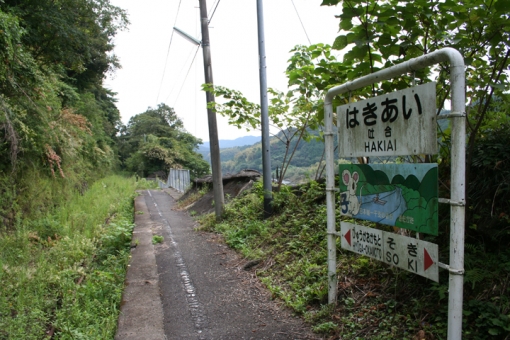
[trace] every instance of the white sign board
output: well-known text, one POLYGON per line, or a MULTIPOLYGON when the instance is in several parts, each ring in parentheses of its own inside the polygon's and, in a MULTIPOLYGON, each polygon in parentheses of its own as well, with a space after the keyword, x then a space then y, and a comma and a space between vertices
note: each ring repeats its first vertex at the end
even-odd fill
POLYGON ((434 154, 438 153, 436 121, 436 82, 425 84, 337 107, 337 118, 339 145, 339 156, 342 157, 415 155, 420 154, 434 154))
POLYGON ((341 244, 342 248, 364 255, 425 277, 439 283, 438 264, 438 245, 417 239, 372 228, 370 228, 346 222, 341 222, 341 244))

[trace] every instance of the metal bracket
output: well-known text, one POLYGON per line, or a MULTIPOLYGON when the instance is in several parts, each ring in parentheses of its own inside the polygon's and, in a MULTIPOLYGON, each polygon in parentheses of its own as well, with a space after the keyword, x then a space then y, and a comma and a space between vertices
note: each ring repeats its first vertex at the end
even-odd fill
POLYGON ((323 132, 323 135, 326 136, 333 136, 336 134, 333 132, 323 132))
POLYGON ((441 114, 437 116, 438 121, 439 120, 442 119, 459 118, 463 118, 467 117, 466 112, 463 112, 455 111, 448 114, 441 114))
POLYGON ((325 191, 328 192, 339 192, 339 188, 332 187, 334 188, 326 188, 325 191))
POLYGON ((336 232, 327 232, 327 235, 333 235, 339 237, 343 236, 340 234, 342 233, 336 232))
POLYGON ((459 201, 453 201, 449 199, 443 198, 438 198, 438 203, 451 204, 449 205, 457 206, 461 206, 461 207, 465 206, 465 202, 459 201))
POLYGON ((452 268, 448 265, 440 262, 438 262, 438 266, 441 268, 448 270, 449 272, 450 273, 454 275, 464 275, 465 271, 464 269, 456 269, 452 268))

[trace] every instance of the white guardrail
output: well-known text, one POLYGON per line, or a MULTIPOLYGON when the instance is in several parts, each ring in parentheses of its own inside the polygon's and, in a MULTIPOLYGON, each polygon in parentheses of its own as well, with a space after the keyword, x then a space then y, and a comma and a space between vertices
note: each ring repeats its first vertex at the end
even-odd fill
POLYGON ((171 187, 180 192, 185 192, 190 186, 190 174, 189 170, 177 169, 170 169, 169 175, 166 183, 158 179, 158 181, 160 188, 167 188, 171 187))

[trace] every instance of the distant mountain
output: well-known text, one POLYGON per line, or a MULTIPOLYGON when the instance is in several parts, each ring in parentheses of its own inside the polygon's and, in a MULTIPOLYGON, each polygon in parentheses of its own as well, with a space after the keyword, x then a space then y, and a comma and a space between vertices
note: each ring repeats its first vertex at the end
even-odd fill
MULTIPOLYGON (((262 172, 262 151, 260 137, 244 137, 233 141, 220 141, 220 161, 223 174, 230 173, 236 173, 243 169, 254 169, 262 172), (222 142, 238 142, 243 140, 250 141, 251 145, 247 145, 228 147, 222 147, 222 142)), ((314 176, 317 169, 317 164, 322 158, 324 147, 324 143, 321 141, 313 140, 308 142, 301 140, 293 156, 290 167, 286 173, 286 179, 294 183, 310 176, 314 176)), ((270 138, 271 159, 273 176, 275 176, 276 168, 281 169, 283 160, 287 153, 286 144, 281 142, 282 141, 274 136, 270 138)), ((209 164, 210 162, 209 142, 206 149, 203 144, 198 151, 209 164)), ((297 137, 289 145, 292 152, 296 144, 297 137)), ((244 144, 249 142, 240 142, 244 144)))
MULTIPOLYGON (((227 148, 242 146, 252 145, 261 141, 261 137, 259 136, 246 136, 231 140, 219 140, 219 145, 220 149, 227 148)), ((201 146, 200 144, 199 150, 209 150, 210 146, 210 142, 204 142, 201 146)))
MULTIPOLYGON (((231 151, 230 148, 235 150, 241 148, 245 148, 260 142, 262 137, 252 136, 245 136, 232 140, 219 140, 220 150, 225 149, 222 151, 220 151, 221 157, 220 155, 221 161, 224 161, 225 154, 225 150, 231 151)), ((210 163, 210 142, 205 142, 199 146, 197 152, 202 154, 203 158, 210 163)), ((229 156, 227 156, 227 160, 233 158, 233 154, 229 156)), ((233 152, 226 152, 227 154, 231 154, 233 152)))

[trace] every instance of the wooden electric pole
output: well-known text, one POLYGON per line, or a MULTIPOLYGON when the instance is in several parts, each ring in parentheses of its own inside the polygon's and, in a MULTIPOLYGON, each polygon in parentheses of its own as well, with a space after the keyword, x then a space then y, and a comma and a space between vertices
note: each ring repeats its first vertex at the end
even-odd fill
MULTIPOLYGON (((213 185, 215 210, 216 218, 220 219, 224 210, 224 198, 222 177, 219 146, 216 116, 214 111, 209 107, 211 103, 215 102, 214 94, 210 92, 206 92, 207 105, 208 123, 210 143, 211 162, 213 185)), ((205 81, 208 84, 213 84, 209 34, 208 25, 209 23, 207 13, 206 0, 199 0, 200 13, 201 23, 202 43, 204 65, 205 81)))

